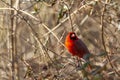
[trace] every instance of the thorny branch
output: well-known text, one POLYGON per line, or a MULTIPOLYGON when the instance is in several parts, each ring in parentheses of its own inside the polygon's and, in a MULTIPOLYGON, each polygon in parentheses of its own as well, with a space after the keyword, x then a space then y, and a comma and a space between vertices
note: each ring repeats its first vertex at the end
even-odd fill
POLYGON ((103 22, 104 18, 104 14, 106 10, 107 2, 108 4, 109 0, 106 0, 106 4, 105 2, 101 15, 101 23, 100 28, 101 26, 101 30, 102 34, 101 32, 102 42, 103 46, 106 53, 106 56, 109 63, 112 68, 117 75, 120 76, 120 75, 116 70, 112 64, 110 58, 106 49, 105 41, 104 36, 104 20, 103 22))
MULTIPOLYGON (((2 0, 2 2, 3 2, 12 8, 12 9, 15 9, 13 11, 15 11, 18 12, 18 14, 17 15, 19 18, 23 19, 27 24, 28 25, 32 33, 33 33, 33 35, 35 36, 35 38, 39 42, 39 44, 41 44, 43 49, 44 49, 45 53, 47 56, 51 61, 54 64, 53 66, 56 66, 55 62, 51 58, 49 55, 47 49, 43 44, 41 41, 38 34, 39 34, 34 31, 33 27, 31 26, 31 24, 29 23, 29 21, 27 21, 27 19, 24 18, 21 14, 19 14, 19 12, 20 10, 18 10, 15 8, 14 7, 2 0)), ((15 49, 16 47, 14 46, 15 44, 12 45, 14 50, 11 50, 14 51, 14 54, 12 54, 13 60, 14 61, 14 57, 16 57, 14 56, 16 52, 16 49, 15 49)), ((13 64, 12 69, 13 69, 13 74, 12 75, 14 75, 14 72, 15 72, 14 69, 15 66, 14 65, 15 63, 12 63, 13 64)), ((14 38, 15 36, 14 34, 12 39, 16 39, 14 38)), ((59 74, 58 70, 56 69, 57 73, 59 74)), ((44 26, 45 24, 43 24, 42 22, 41 23, 44 26)), ((15 27, 12 28, 12 29, 15 29, 15 27)), ((16 40, 12 40, 12 41, 16 41, 16 40)), ((14 80, 14 76, 13 76, 13 80, 14 80)), ((13 30, 14 32, 15 30, 13 30)), ((14 44, 15 42, 13 42, 14 44)), ((28 14, 28 15, 30 15, 28 14)), ((12 23, 14 23, 12 22, 12 23)), ((13 26, 13 25, 12 25, 13 26)), ((13 53, 13 52, 12 53, 13 53)))

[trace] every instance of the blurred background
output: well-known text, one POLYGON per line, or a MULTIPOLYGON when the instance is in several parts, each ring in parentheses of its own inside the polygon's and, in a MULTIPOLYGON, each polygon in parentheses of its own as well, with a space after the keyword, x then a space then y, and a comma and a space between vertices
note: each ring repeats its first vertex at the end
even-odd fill
POLYGON ((3 80, 120 80, 120 39, 120 0, 0 0, 0 79, 3 80), (72 30, 76 33, 78 37, 82 39, 87 46, 93 56, 91 57, 90 62, 93 66, 93 71, 86 76, 82 70, 77 68, 77 63, 76 57, 71 56, 67 50, 64 45, 65 38, 68 32, 71 32, 72 30))

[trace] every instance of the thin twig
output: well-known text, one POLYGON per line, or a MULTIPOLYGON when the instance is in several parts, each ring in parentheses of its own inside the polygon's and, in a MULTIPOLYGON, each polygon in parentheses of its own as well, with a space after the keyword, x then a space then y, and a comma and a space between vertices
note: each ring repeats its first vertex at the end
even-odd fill
POLYGON ((33 80, 37 80, 35 76, 34 72, 30 64, 28 64, 22 57, 21 60, 25 65, 27 68, 27 70, 24 76, 25 79, 27 76, 32 78, 33 80))
MULTIPOLYGON (((27 20, 28 19, 23 18, 25 17, 20 16, 27 24, 30 28, 30 29, 35 37, 35 38, 38 42, 38 43, 42 45, 43 51, 44 49, 45 53, 50 60, 54 65, 52 66, 56 66, 56 64, 51 58, 46 47, 45 47, 39 37, 39 36, 34 30, 32 26, 27 20)), ((59 73, 57 69, 58 68, 55 68, 57 72, 58 76, 59 74, 59 73)))
MULTIPOLYGON (((55 27, 45 34, 42 36, 45 36, 49 34, 58 28, 64 23, 68 20, 69 20, 69 16, 67 17, 63 20, 57 25, 55 27)), ((82 6, 71 13, 70 16, 72 16, 82 9, 86 6, 90 4, 86 4, 82 6)))
MULTIPOLYGON (((2 0, 2 2, 3 2, 12 8, 9 9, 14 9, 16 12, 18 12, 17 16, 18 15, 18 17, 19 17, 24 20, 27 24, 28 25, 34 36, 34 35, 37 41, 39 42, 39 44, 41 44, 42 45, 43 50, 44 50, 47 56, 53 64, 54 63, 54 66, 56 66, 55 62, 51 59, 51 57, 49 56, 48 52, 45 46, 43 44, 40 39, 39 36, 36 31, 34 31, 34 29, 32 26, 28 21, 27 19, 26 19, 19 13, 20 10, 18 10, 9 4, 2 0)), ((14 72, 15 71, 14 68, 15 66, 13 65, 13 74, 12 74, 13 75, 13 80, 16 80, 14 79, 14 72)), ((56 70, 59 76, 59 73, 56 67, 56 70)), ((15 41, 15 40, 12 40, 12 41, 15 41)), ((12 50, 12 51, 15 51, 15 50, 12 50)), ((13 56, 13 59, 14 59, 14 56, 13 56)), ((15 35, 13 36, 14 37, 15 35)), ((59 40, 59 39, 56 39, 59 40)), ((12 15, 14 15, 12 14, 12 15)), ((28 14, 29 15, 29 14, 28 14)), ((13 23, 13 22, 12 22, 13 23)), ((13 26, 13 25, 12 25, 13 26)), ((45 25, 44 25, 45 26, 45 25)), ((13 28, 14 29, 14 28, 13 28)), ((14 31, 14 30, 13 30, 14 31)), ((54 33, 53 33, 54 34, 54 33)), ((56 37, 57 38, 57 37, 56 37)), ((14 49, 14 48, 13 48, 14 49)), ((14 61, 14 60, 13 61, 14 61)))
POLYGON ((104 20, 103 22, 104 18, 104 14, 106 10, 107 2, 108 4, 109 0, 106 0, 106 4, 104 4, 103 10, 101 14, 101 23, 100 28, 101 26, 101 30, 102 34, 101 32, 102 42, 103 46, 106 53, 106 57, 110 65, 114 71, 119 77, 120 75, 116 70, 112 64, 109 56, 107 52, 105 43, 104 34, 104 20))
MULTIPOLYGON (((14 10, 18 12, 19 15, 19 11, 20 12, 29 16, 37 21, 40 21, 38 19, 29 13, 25 11, 21 10, 18 9, 12 6, 11 8, 0 8, 2 10, 14 10)), ((6 5, 11 6, 11 5, 6 2, 2 0, 0 0, 6 4, 6 5)))
MULTIPOLYGON (((12 68, 11 66, 12 70, 12 80, 15 80, 16 73, 15 70, 15 63, 17 62, 15 62, 16 48, 16 35, 15 37, 16 26, 14 24, 15 20, 14 22, 15 18, 12 16, 15 14, 14 11, 11 11, 10 15, 11 19, 10 21, 11 25, 11 31, 12 29, 11 35, 12 33, 11 38, 11 42, 12 50, 11 48, 12 60, 12 68)), ((13 1, 12 0, 10 2, 10 6, 12 9, 13 1)))
POLYGON ((66 6, 68 11, 69 19, 70 20, 71 30, 74 31, 73 28, 72 19, 70 13, 71 15, 70 9, 72 8, 69 8, 68 4, 64 2, 66 1, 63 0, 63 2, 66 6))

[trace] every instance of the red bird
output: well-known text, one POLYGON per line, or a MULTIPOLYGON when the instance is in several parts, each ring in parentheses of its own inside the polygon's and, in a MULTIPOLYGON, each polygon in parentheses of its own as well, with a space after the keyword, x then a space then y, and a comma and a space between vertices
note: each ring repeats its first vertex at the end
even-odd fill
MULTIPOLYGON (((69 52, 74 56, 79 56, 77 57, 84 59, 87 63, 89 61, 90 53, 87 47, 83 42, 82 40, 78 38, 74 32, 69 32, 67 36, 65 41, 65 45, 69 52)), ((88 70, 91 71, 92 69, 92 67, 89 63, 88 65, 88 70)))
POLYGON ((78 56, 80 58, 84 58, 86 60, 87 59, 86 56, 87 54, 91 54, 90 53, 87 47, 83 42, 82 40, 78 38, 74 32, 69 32, 67 36, 65 41, 65 45, 69 52, 74 56, 78 56))

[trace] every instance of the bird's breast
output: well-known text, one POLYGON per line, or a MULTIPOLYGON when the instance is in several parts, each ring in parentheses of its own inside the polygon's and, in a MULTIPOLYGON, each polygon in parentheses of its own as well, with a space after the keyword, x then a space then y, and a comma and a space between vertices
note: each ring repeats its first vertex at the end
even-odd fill
POLYGON ((75 44, 71 42, 68 42, 65 44, 69 52, 73 55, 77 55, 79 52, 76 50, 75 45, 75 44))

